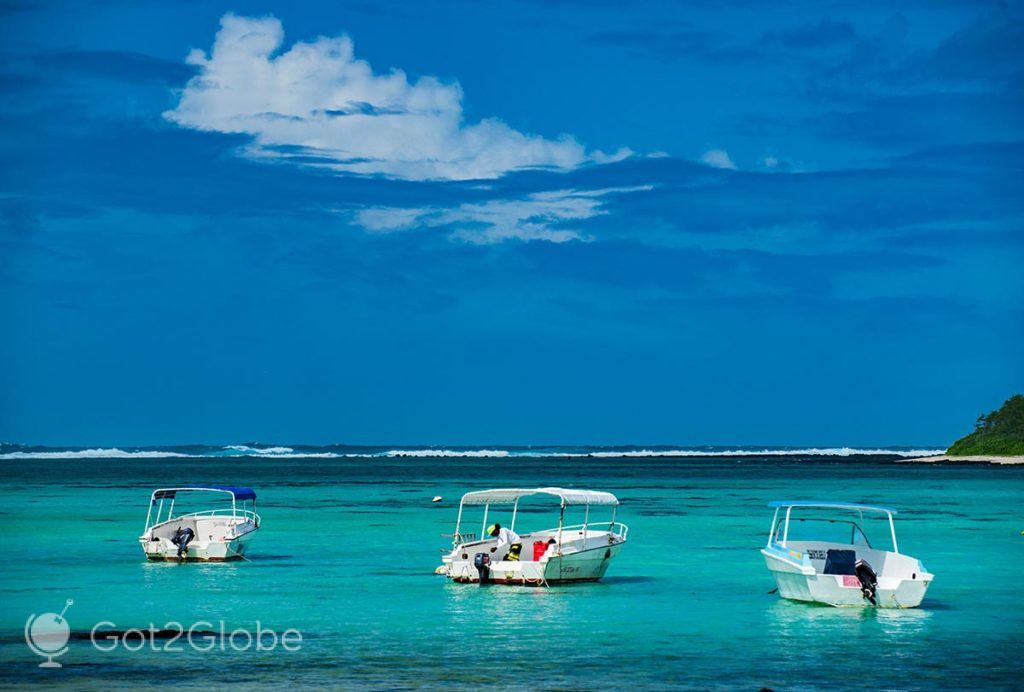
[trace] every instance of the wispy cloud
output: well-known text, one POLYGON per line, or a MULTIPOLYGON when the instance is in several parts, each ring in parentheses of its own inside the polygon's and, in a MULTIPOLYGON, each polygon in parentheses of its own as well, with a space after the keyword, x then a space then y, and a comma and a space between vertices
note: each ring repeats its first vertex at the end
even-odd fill
POLYGON ((179 86, 197 73, 195 67, 137 52, 106 50, 70 50, 39 53, 33 59, 36 66, 54 71, 106 78, 118 81, 136 84, 154 83, 179 86))
POLYGON ((461 86, 426 75, 412 82, 402 70, 376 74, 368 62, 355 58, 353 42, 348 36, 321 37, 309 42, 298 42, 279 54, 285 36, 281 22, 274 17, 250 18, 226 14, 209 55, 196 49, 187 58, 201 72, 186 85, 177 106, 164 116, 179 125, 200 130, 252 135, 253 143, 246 151, 249 155, 324 167, 347 173, 377 175, 406 180, 458 180, 496 178, 513 170, 540 168, 569 170, 590 162, 606 162, 630 155, 627 149, 612 155, 587 150, 569 134, 553 139, 519 132, 495 117, 471 124, 464 122, 461 86))
POLYGON ((737 40, 732 35, 710 31, 687 28, 673 30, 661 27, 637 30, 619 30, 595 34, 590 38, 595 43, 623 48, 638 54, 666 60, 686 59, 718 64, 757 62, 788 62, 820 58, 822 52, 828 53, 855 42, 858 33, 850 22, 822 19, 813 24, 801 24, 780 30, 764 32, 757 40, 737 40))
POLYGON ((737 168, 726 150, 718 149, 713 149, 705 152, 701 157, 702 162, 712 167, 733 170, 737 168))
POLYGON ((500 199, 477 203, 469 203, 447 208, 420 208, 376 207, 359 210, 355 216, 356 223, 371 232, 387 232, 420 228, 449 228, 451 238, 475 244, 491 244, 511 240, 531 241, 539 240, 557 243, 587 239, 572 223, 586 220, 605 213, 604 198, 609 195, 649 190, 650 186, 626 188, 611 188, 591 190, 559 190, 534 193, 520 199, 500 199))
POLYGON ((853 25, 847 21, 837 21, 823 18, 815 24, 804 24, 781 30, 765 32, 759 43, 764 46, 778 45, 799 50, 803 50, 847 44, 853 42, 857 37, 857 33, 853 25))
POLYGON ((1002 7, 980 17, 950 34, 936 45, 910 49, 910 22, 901 14, 893 14, 878 32, 861 36, 837 62, 823 64, 815 73, 816 88, 831 87, 844 87, 851 92, 891 94, 926 93, 936 90, 954 90, 968 86, 975 90, 993 86, 1004 88, 1019 78, 1021 61, 1024 57, 1024 15, 1016 8, 1002 7))

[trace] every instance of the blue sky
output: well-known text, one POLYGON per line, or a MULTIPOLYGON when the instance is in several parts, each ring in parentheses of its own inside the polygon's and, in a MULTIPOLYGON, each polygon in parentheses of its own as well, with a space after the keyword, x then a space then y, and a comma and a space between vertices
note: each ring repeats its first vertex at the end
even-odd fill
POLYGON ((1020 3, 860 2, 711 3, 707 2, 326 2, 320 3, 36 2, 12 0, 0 4, 0 118, 0 440, 52 444, 137 444, 242 441, 456 444, 486 443, 944 445, 965 431, 974 417, 1024 388, 1024 10, 1020 3))

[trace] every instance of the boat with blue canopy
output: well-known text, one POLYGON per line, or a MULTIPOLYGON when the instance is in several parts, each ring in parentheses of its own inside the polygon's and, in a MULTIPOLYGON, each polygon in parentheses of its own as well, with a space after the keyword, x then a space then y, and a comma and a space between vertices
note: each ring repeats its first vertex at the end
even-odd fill
POLYGON ((212 485, 197 485, 156 489, 152 492, 144 530, 139 540, 147 558, 151 560, 194 561, 224 561, 245 559, 245 551, 260 526, 261 520, 256 511, 256 493, 251 487, 212 485))
POLYGON ((918 559, 899 552, 894 521, 897 510, 887 507, 845 502, 795 501, 773 501, 767 505, 775 510, 767 543, 761 552, 776 582, 780 597, 793 600, 815 602, 835 606, 871 606, 885 608, 909 608, 919 606, 934 577, 918 559), (869 540, 865 526, 872 518, 891 542, 891 549, 884 549, 869 540))

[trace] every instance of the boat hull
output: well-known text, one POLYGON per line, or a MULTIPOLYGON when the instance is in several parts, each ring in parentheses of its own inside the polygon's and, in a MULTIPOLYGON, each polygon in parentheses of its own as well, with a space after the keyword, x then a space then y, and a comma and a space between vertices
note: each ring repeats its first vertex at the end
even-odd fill
POLYGON ((253 530, 227 541, 202 541, 196 540, 190 543, 185 554, 179 559, 178 554, 178 547, 165 538, 159 538, 155 540, 145 537, 139 539, 148 560, 159 561, 188 562, 223 562, 246 559, 245 553, 257 531, 253 530))
MULTIPOLYGON (((542 558, 540 561, 497 561, 490 566, 489 582, 503 585, 534 586, 594 582, 604 577, 612 561, 621 551, 624 541, 587 550, 542 558)), ((447 564, 447 577, 458 583, 479 583, 479 575, 471 561, 462 560, 447 564)))
POLYGON ((933 576, 924 572, 911 579, 880 576, 875 596, 876 604, 872 604, 863 594, 858 579, 849 575, 822 574, 805 565, 799 565, 780 558, 768 551, 762 550, 766 564, 775 579, 779 596, 784 599, 818 603, 838 607, 914 608, 920 606, 933 576))

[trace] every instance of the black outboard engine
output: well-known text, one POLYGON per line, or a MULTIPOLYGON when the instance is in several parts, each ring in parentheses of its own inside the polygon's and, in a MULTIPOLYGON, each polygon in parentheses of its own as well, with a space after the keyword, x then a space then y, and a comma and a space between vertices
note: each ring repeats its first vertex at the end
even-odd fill
POLYGON ((489 555, 485 553, 476 553, 474 557, 474 564, 478 572, 479 578, 479 584, 482 586, 489 583, 490 579, 490 568, 489 566, 491 562, 489 555))
POLYGON ((189 543, 194 539, 195 533, 191 528, 179 526, 174 536, 171 541, 174 545, 178 546, 177 556, 179 560, 183 560, 189 543))
POLYGON ((877 606, 876 591, 877 593, 877 575, 866 561, 859 559, 855 562, 854 571, 861 584, 862 595, 866 599, 873 605, 877 606))

